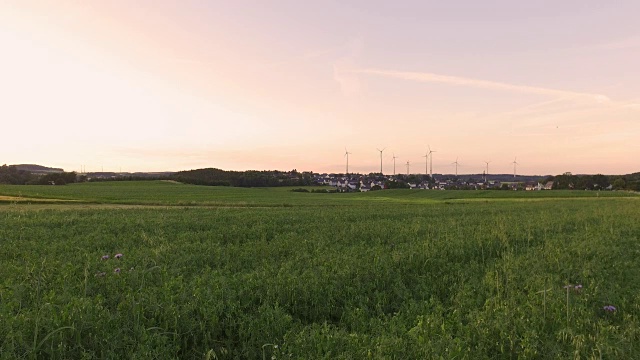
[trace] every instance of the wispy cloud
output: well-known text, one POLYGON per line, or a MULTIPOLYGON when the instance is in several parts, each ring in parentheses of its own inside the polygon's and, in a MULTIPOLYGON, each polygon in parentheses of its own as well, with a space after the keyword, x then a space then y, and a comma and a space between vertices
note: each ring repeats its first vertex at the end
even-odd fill
POLYGON ((625 108, 635 109, 640 110, 640 101, 634 101, 636 102, 626 103, 622 105, 625 108))
POLYGON ((540 87, 512 84, 500 82, 455 76, 442 75, 424 72, 410 72, 375 69, 359 69, 352 71, 355 73, 399 79, 422 82, 438 83, 497 90, 528 93, 535 94, 552 96, 561 98, 580 99, 590 100, 599 103, 611 103, 611 98, 601 94, 586 93, 562 90, 540 87))
POLYGON ((360 55, 362 47, 362 39, 353 39, 349 46, 349 53, 343 57, 335 61, 333 65, 334 79, 340 86, 341 91, 344 96, 352 96, 360 94, 361 90, 361 84, 357 74, 356 58, 360 55))
POLYGON ((635 35, 605 43, 599 44, 594 46, 593 48, 607 50, 636 48, 640 47, 640 35, 635 35))
POLYGON ((264 64, 256 67, 259 69, 274 68, 278 67, 289 66, 297 63, 320 58, 325 57, 332 54, 337 53, 344 49, 347 45, 338 46, 329 48, 313 50, 308 51, 300 55, 292 57, 287 60, 264 64))
POLYGON ((183 58, 167 58, 166 61, 168 62, 186 65, 200 65, 211 64, 212 62, 205 61, 193 59, 183 58))
POLYGON ((444 75, 422 72, 410 72, 376 69, 360 69, 352 70, 355 74, 418 82, 435 83, 500 91, 543 95, 550 98, 545 101, 532 104, 509 111, 495 111, 490 114, 474 117, 475 120, 489 121, 493 124, 501 124, 502 128, 510 135, 533 137, 545 136, 568 137, 573 133, 597 141, 605 134, 623 134, 637 128, 635 118, 629 111, 640 110, 640 101, 614 101, 606 95, 598 93, 580 92, 550 88, 515 84, 470 78, 444 75), (607 128, 603 128, 603 119, 607 120, 607 128))

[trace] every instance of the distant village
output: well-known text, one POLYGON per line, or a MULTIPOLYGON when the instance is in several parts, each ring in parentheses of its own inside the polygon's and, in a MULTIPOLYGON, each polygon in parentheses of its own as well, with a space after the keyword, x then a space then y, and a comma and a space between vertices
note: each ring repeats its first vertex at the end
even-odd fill
POLYGON ((403 188, 419 190, 485 190, 489 189, 500 190, 513 190, 536 191, 553 189, 554 181, 545 181, 543 177, 537 177, 533 176, 508 180, 489 179, 485 174, 464 176, 442 175, 439 179, 426 175, 391 175, 371 174, 367 175, 355 174, 313 174, 313 184, 333 187, 337 192, 362 192, 398 188, 403 188), (541 178, 538 180, 531 180, 531 178, 541 178))

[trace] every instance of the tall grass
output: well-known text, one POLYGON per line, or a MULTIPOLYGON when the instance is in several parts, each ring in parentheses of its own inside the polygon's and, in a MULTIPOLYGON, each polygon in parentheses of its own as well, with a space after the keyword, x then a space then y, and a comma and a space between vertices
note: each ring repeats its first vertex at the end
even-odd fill
POLYGON ((640 216, 636 199, 598 198, 581 200, 437 202, 352 201, 342 206, 302 206, 267 208, 189 208, 29 210, 29 206, 1 206, 0 215, 0 359, 241 358, 349 359, 360 358, 638 358, 640 354, 640 265, 636 262, 640 249, 640 216), (579 290, 565 290, 567 284, 584 286, 579 290), (603 310, 612 304, 617 311, 603 310))

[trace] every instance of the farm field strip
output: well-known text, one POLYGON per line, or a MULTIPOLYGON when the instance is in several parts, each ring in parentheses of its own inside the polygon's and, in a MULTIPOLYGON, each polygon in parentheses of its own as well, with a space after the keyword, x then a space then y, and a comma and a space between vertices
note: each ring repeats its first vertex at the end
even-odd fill
POLYGON ((522 191, 473 191, 387 190, 376 192, 338 194, 304 193, 292 192, 290 188, 243 188, 209 187, 157 181, 141 182, 86 183, 63 186, 14 186, 0 185, 0 195, 38 199, 51 199, 72 200, 88 203, 101 203, 150 205, 213 206, 309 206, 350 205, 354 202, 375 202, 426 203, 461 199, 468 200, 476 199, 480 200, 519 199, 525 200, 542 199, 606 198, 615 197, 638 198, 638 194, 625 192, 549 191, 526 192, 522 191))
POLYGON ((0 195, 0 204, 5 203, 28 202, 50 203, 55 202, 59 203, 60 202, 75 202, 78 200, 70 200, 50 198, 35 198, 15 196, 10 196, 0 195))

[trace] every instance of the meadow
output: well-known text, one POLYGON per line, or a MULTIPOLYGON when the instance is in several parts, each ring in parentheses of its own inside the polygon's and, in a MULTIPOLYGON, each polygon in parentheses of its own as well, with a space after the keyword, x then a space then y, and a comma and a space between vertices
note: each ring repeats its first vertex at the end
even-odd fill
POLYGON ((138 359, 161 358, 216 359, 441 359, 640 358, 640 199, 636 194, 621 192, 591 192, 441 191, 401 190, 351 194, 296 193, 286 188, 256 189, 202 187, 163 182, 82 183, 64 186, 0 186, 0 196, 21 197, 0 199, 0 359, 138 359))
MULTIPOLYGON (((0 185, 0 196, 21 197, 28 201, 37 202, 60 200, 100 204, 166 205, 171 206, 229 206, 248 207, 263 206, 267 207, 292 206, 346 205, 351 206, 363 201, 378 201, 398 203, 405 202, 413 203, 449 200, 468 200, 475 199, 488 200, 507 199, 511 200, 522 199, 526 200, 543 199, 618 197, 638 197, 635 193, 620 191, 613 192, 583 191, 531 191, 527 192, 486 190, 474 191, 459 190, 437 191, 419 191, 391 190, 362 193, 330 194, 291 192, 297 187, 263 188, 216 187, 183 184, 167 181, 149 181, 127 182, 113 182, 80 183, 63 186, 37 185, 0 185)), ((307 189, 325 189, 329 187, 307 187, 307 189)), ((4 200, 0 197, 0 202, 10 202, 13 200, 4 200)))

